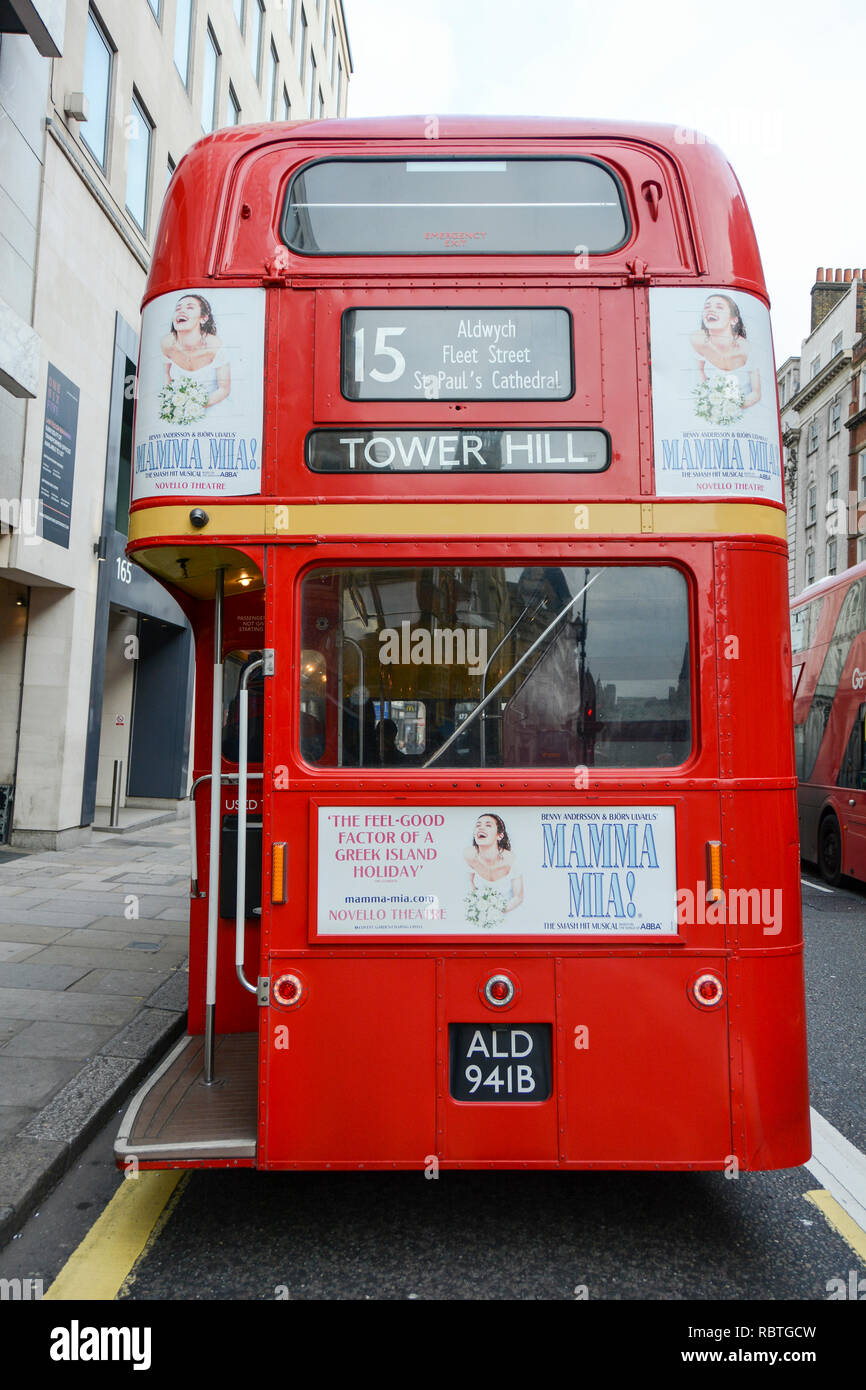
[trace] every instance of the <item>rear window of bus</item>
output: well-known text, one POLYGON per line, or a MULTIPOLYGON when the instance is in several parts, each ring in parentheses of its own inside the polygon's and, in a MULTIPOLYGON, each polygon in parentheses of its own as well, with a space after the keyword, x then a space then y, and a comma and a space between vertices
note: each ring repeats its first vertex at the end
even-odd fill
POLYGON ((454 158, 322 160, 304 166, 289 184, 282 220, 282 238, 289 247, 304 255, 597 254, 615 251, 629 238, 629 223, 622 186, 611 170, 595 159, 562 157, 544 159, 522 158, 454 158))
POLYGON ((326 567, 308 571, 302 586, 302 649, 300 655, 300 747, 305 760, 327 767, 576 767, 615 768, 675 766, 686 761, 692 746, 688 589, 683 575, 669 566, 571 565, 513 567, 439 564, 431 566, 326 567))

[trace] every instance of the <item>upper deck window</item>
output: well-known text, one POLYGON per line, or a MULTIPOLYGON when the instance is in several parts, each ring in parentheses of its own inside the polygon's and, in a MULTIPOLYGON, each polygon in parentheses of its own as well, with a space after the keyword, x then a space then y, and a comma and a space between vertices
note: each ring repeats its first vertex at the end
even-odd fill
POLYGON ((282 223, 282 238, 292 249, 308 255, 578 254, 613 252, 627 240, 629 225, 622 188, 611 171, 595 160, 571 158, 540 159, 424 158, 407 161, 395 159, 322 160, 302 168, 289 185, 282 223))

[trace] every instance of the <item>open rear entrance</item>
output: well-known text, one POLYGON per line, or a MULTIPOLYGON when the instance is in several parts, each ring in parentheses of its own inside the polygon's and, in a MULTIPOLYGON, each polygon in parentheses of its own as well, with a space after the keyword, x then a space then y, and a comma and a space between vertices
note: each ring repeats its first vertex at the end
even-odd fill
POLYGON ((256 1096, 257 1036, 254 1032, 217 1037, 215 1047, 215 1080, 209 1086, 204 1080, 202 1036, 184 1037, 135 1096, 127 1112, 115 1144, 115 1159, 122 1164, 132 1159, 169 1165, 173 1160, 183 1161, 256 1158, 256 1096))

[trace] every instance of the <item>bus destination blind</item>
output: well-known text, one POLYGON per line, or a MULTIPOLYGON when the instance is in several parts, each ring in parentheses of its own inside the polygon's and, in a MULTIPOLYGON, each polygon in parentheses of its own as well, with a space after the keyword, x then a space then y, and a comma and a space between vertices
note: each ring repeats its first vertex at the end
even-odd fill
POLYGON ((503 309, 371 309, 346 310, 342 318, 341 389, 348 400, 567 400, 574 394, 570 313, 563 308, 503 309))

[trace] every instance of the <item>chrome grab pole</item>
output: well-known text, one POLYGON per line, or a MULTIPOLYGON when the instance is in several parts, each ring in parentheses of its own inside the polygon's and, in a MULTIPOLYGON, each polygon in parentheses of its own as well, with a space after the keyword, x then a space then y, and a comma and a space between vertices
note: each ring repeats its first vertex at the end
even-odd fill
POLYGON ((482 712, 488 703, 499 693, 533 653, 573 607, 586 590, 601 576, 599 570, 554 618, 521 657, 517 660, 506 674, 475 708, 466 719, 432 755, 422 766, 423 770, 430 767, 482 712))
MULTIPOLYGON (((366 711, 366 697, 358 703, 358 767, 364 766, 364 727, 366 711)), ((352 646, 357 652, 359 660, 359 694, 364 695, 364 686, 365 670, 363 649, 357 641, 344 635, 342 641, 352 646)), ((342 676, 342 661, 341 663, 341 678, 342 676)))
POLYGON ((204 1056, 204 1082, 209 1086, 214 1080, 216 972, 217 968, 219 857, 221 817, 223 667, 222 656, 223 634, 224 570, 220 569, 215 573, 214 628, 213 637, 214 651, 212 717, 208 905, 204 1056))
MULTIPOLYGON (((494 649, 486 664, 482 677, 480 693, 480 700, 483 706, 485 702, 487 678, 495 658, 530 610, 531 606, 527 605, 494 649)), ((486 733, 485 726, 486 714, 482 714, 480 733, 480 767, 486 767, 486 733)), ((545 600, 540 600, 533 611, 532 616, 544 605, 545 600)))
POLYGON ((236 877, 236 911, 235 960, 237 977, 243 988, 253 994, 257 994, 257 985, 250 983, 244 975, 244 965, 247 801, 248 761, 248 682, 251 675, 264 668, 264 659, 258 659, 247 665, 241 677, 239 695, 238 801, 238 823, 236 877))
MULTIPOLYGON (((199 890, 198 875, 197 842, 195 796, 199 785, 212 780, 212 773, 206 773, 195 779, 190 789, 188 798, 191 804, 190 817, 190 854, 191 876, 190 898, 203 898, 207 896, 206 892, 199 890)), ((220 783, 224 785, 238 782, 238 774, 223 774, 220 783)), ((249 779, 262 779, 264 774, 255 772, 247 774, 249 779)))

